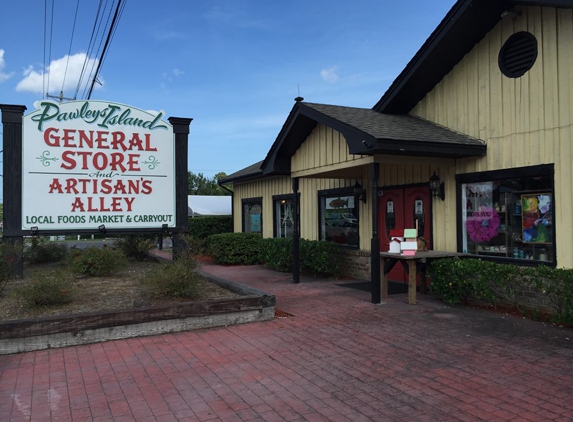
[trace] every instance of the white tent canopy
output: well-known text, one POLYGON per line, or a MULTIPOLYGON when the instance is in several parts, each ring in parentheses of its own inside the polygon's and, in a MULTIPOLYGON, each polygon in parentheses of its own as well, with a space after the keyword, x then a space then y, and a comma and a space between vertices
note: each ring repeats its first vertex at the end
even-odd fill
POLYGON ((221 215, 232 215, 232 196, 218 196, 196 195, 188 195, 188 216, 221 215))

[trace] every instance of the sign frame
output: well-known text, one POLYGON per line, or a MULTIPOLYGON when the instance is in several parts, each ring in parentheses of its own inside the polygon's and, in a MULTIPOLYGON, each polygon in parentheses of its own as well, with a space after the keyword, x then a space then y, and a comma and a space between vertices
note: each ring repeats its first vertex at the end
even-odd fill
MULTIPOLYGON (((24 132, 23 127, 25 106, 0 104, 0 110, 2 114, 4 150, 4 176, 3 180, 4 194, 4 238, 8 238, 36 235, 87 234, 105 233, 122 235, 152 233, 172 233, 176 234, 188 231, 187 209, 188 137, 191 118, 170 117, 167 122, 173 129, 173 198, 174 204, 173 225, 160 222, 146 227, 135 225, 121 225, 110 223, 104 223, 81 227, 71 225, 65 227, 51 228, 47 225, 30 225, 30 229, 22 226, 23 216, 22 208, 23 168, 23 158, 24 132)), ((105 103, 129 107, 133 110, 140 110, 133 107, 109 101, 101 101, 105 103)), ((162 124, 167 123, 159 118, 162 124)), ((99 102, 94 100, 89 103, 99 102)))

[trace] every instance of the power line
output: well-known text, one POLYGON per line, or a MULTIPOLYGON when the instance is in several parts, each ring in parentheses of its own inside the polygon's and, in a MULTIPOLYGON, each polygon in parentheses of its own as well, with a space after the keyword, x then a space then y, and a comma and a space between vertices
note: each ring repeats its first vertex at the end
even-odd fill
POLYGON ((74 94, 74 98, 77 98, 78 93, 80 89, 81 83, 84 78, 87 66, 92 53, 94 43, 97 32, 98 23, 102 5, 102 1, 100 0, 94 21, 92 31, 89 42, 85 59, 78 79, 78 83, 74 94))
POLYGON ((73 41, 75 30, 76 25, 79 6, 79 0, 77 0, 76 8, 72 30, 69 47, 64 75, 62 83, 62 87, 61 92, 63 93, 69 62, 73 41))
POLYGON ((115 31, 116 22, 118 22, 118 18, 121 6, 122 0, 118 0, 117 6, 114 15, 102 52, 99 62, 92 80, 91 86, 88 92, 87 98, 89 101, 100 70, 103 62, 114 31, 115 31))
MULTIPOLYGON (((80 14, 80 0, 77 0, 68 48, 67 58, 63 74, 57 76, 62 78, 61 89, 58 96, 50 95, 50 88, 51 78, 55 76, 55 69, 51 69, 52 55, 52 48, 54 44, 54 25, 58 25, 56 29, 60 26, 59 19, 56 15, 55 0, 45 0, 44 35, 44 50, 43 54, 44 68, 42 86, 43 98, 49 97, 59 99, 59 101, 77 99, 81 87, 83 91, 83 98, 90 98, 96 82, 100 83, 98 77, 111 45, 127 0, 99 0, 96 14, 92 29, 87 52, 85 56, 77 82, 73 81, 73 98, 64 98, 64 89, 69 78, 67 74, 70 69, 70 60, 74 43, 77 39, 76 32, 79 23, 78 18, 80 14)), ((58 15, 62 14, 58 9, 58 15)))
MULTIPOLYGON (((123 0, 123 3, 120 9, 120 5, 118 3, 119 13, 117 23, 116 25, 111 28, 110 29, 111 38, 110 39, 110 44, 112 43, 120 20, 123 14, 127 0, 123 0)), ((102 55, 101 59, 102 67, 104 63, 107 56, 102 55)))
POLYGON ((46 68, 47 70, 47 87, 46 91, 43 95, 47 95, 47 92, 49 92, 50 77, 50 70, 51 56, 52 44, 53 30, 54 8, 54 0, 52 0, 51 15, 50 29, 49 40, 48 57, 48 61, 47 66, 45 63, 44 77, 46 74, 46 68))
MULTIPOLYGON (((86 94, 88 89, 89 83, 92 77, 94 71, 94 67, 98 59, 102 45, 104 39, 103 32, 108 25, 112 11, 112 8, 110 8, 109 13, 102 32, 101 38, 98 45, 97 50, 94 55, 95 42, 95 38, 93 44, 90 39, 90 44, 88 48, 88 52, 86 60, 93 56, 95 58, 92 61, 90 70, 86 79, 86 84, 83 92, 82 97, 86 98, 86 94)), ((100 0, 100 2, 96 16, 96 19, 94 23, 94 31, 92 31, 92 35, 98 36, 102 27, 103 18, 103 14, 107 6, 107 0, 106 1, 102 8, 103 0, 100 0)))

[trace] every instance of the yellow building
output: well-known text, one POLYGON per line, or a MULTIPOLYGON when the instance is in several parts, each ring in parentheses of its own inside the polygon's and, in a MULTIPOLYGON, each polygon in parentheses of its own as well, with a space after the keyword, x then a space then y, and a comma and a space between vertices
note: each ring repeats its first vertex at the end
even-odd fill
POLYGON ((340 244, 342 254, 363 265, 348 266, 348 273, 361 277, 380 277, 373 270, 380 260, 370 255, 388 250, 390 229, 418 227, 419 235, 426 239, 430 249, 465 253, 482 258, 525 265, 548 265, 573 269, 573 173, 572 164, 573 84, 569 75, 573 66, 573 2, 569 0, 540 1, 532 0, 511 1, 459 0, 372 109, 308 103, 299 97, 264 160, 221 181, 234 184, 234 231, 261 232, 264 237, 286 237, 296 235, 295 192, 300 205, 300 237, 311 240, 327 240, 340 244), (438 187, 431 193, 430 180, 438 187))

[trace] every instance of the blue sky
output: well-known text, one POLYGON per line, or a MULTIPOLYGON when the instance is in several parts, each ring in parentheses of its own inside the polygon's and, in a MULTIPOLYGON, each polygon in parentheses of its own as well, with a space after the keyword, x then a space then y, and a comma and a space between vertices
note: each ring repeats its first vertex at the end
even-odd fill
MULTIPOLYGON (((306 101, 369 108, 373 106, 454 4, 454 0, 417 0, 293 1, 233 0, 175 1, 128 0, 98 77, 101 85, 97 84, 91 98, 118 102, 149 110, 164 110, 167 117, 192 117, 189 139, 189 170, 210 177, 221 171, 230 174, 263 159, 279 132, 299 93, 306 101)), ((55 0, 51 49, 44 49, 45 3, 37 0, 3 1, 0 10, 0 103, 25 105, 30 113, 33 109, 33 102, 44 98, 48 62, 50 94, 57 95, 63 86, 64 97, 74 97, 99 2, 80 0, 73 39, 72 28, 78 0, 55 0), (52 59, 44 64, 44 55, 52 59)), ((82 87, 76 99, 84 99, 82 87)))

